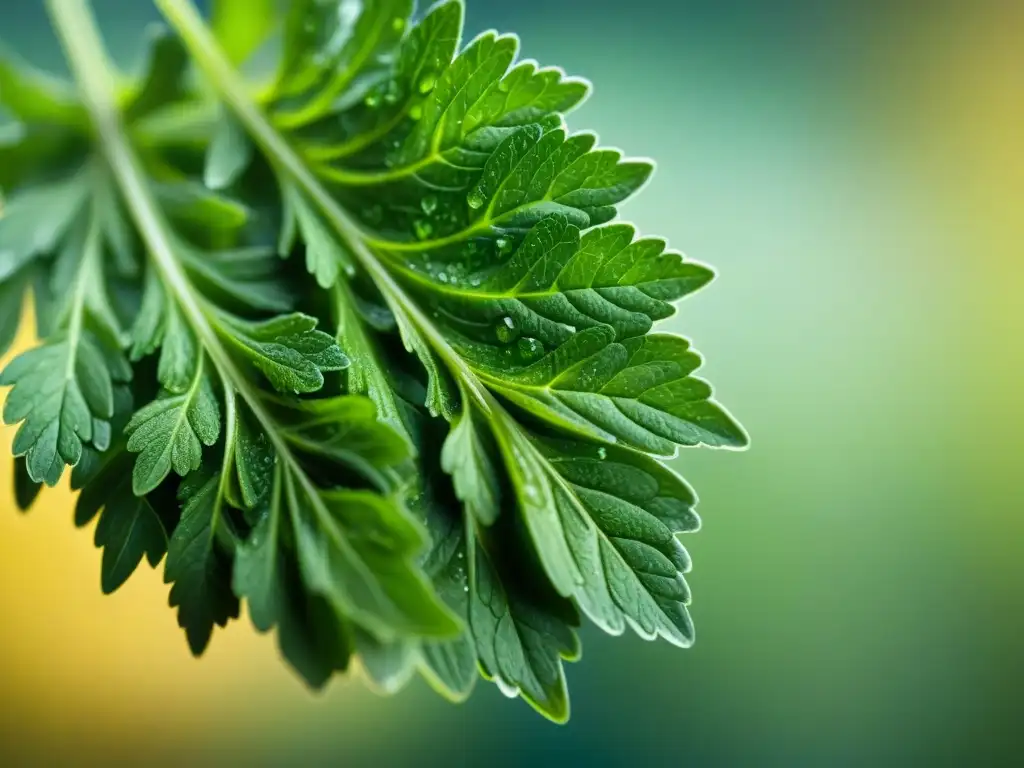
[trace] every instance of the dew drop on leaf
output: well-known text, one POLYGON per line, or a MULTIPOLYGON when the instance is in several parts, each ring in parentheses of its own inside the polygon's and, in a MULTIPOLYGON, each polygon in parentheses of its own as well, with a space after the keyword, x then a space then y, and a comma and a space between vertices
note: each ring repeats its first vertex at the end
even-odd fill
POLYGON ((540 503, 542 499, 539 489, 534 484, 527 484, 523 486, 524 494, 529 502, 536 504, 540 503))
POLYGON ((421 104, 417 103, 410 108, 408 114, 411 120, 416 121, 421 120, 423 113, 423 109, 421 104))
POLYGON ((402 95, 402 91, 400 83, 396 80, 392 79, 388 84, 384 96, 384 101, 389 104, 394 104, 399 100, 402 95))
POLYGON ((378 107, 381 101, 380 94, 376 91, 372 91, 365 97, 364 102, 366 106, 372 109, 378 107))
POLYGON ((514 319, 510 316, 506 316, 497 322, 495 329, 495 333, 498 340, 502 343, 507 344, 515 341, 518 336, 518 328, 514 319))
POLYGON ((543 357, 545 350, 543 343, 537 339, 525 337, 519 340, 517 345, 520 356, 524 362, 529 363, 543 357))
POLYGON ((602 446, 603 447, 599 447, 597 452, 599 460, 605 460, 607 457, 607 452, 606 448, 602 446))
POLYGON ((475 210, 481 208, 485 201, 484 196, 479 187, 472 190, 467 197, 467 202, 470 208, 475 210))
POLYGON ((433 226, 429 221, 423 220, 416 220, 414 223, 414 228, 417 239, 422 240, 428 239, 433 233, 433 226))
POLYGON ((508 93, 510 90, 510 86, 507 79, 502 79, 498 84, 498 90, 503 93, 508 93))
POLYGON ((519 689, 516 687, 506 682, 500 677, 495 677, 494 680, 502 694, 511 699, 517 698, 519 694, 519 689))
POLYGON ((421 201, 421 208, 425 214, 429 215, 435 212, 438 205, 438 198, 434 195, 426 195, 421 201))
POLYGON ((436 85, 437 80, 435 74, 428 74, 421 78, 418 84, 418 89, 421 94, 426 94, 432 91, 436 85))
POLYGON ((513 244, 511 239, 506 237, 499 237, 495 242, 498 249, 501 254, 505 254, 509 252, 512 248, 513 244))
POLYGON ((392 29, 397 32, 403 30, 407 21, 402 17, 395 17, 392 21, 392 29))

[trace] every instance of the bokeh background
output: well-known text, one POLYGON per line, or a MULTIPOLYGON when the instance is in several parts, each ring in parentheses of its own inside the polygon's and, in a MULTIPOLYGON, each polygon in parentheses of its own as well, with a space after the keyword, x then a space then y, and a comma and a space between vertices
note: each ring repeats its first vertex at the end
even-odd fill
MULTIPOLYGON (((0 763, 463 765, 714 766, 1019 765, 1024 744, 1024 444, 1024 5, 1018 2, 811 0, 469 0, 468 29, 517 30, 527 55, 593 79, 597 92, 569 124, 598 130, 604 143, 658 159, 657 177, 625 215, 721 273, 716 283, 689 301, 667 326, 692 338, 708 360, 705 373, 754 438, 748 454, 685 451, 676 464, 700 492, 704 530, 690 538, 698 643, 689 651, 586 631, 584 660, 568 668, 573 702, 572 723, 557 728, 483 684, 464 707, 449 706, 418 682, 394 699, 380 699, 350 678, 312 696, 279 664, 273 639, 240 622, 218 635, 203 660, 192 660, 168 607, 160 575, 144 567, 116 596, 102 597, 92 533, 72 528, 70 494, 51 491, 28 517, 14 510, 8 462, 0 462, 0 763)), ((0 35, 38 63, 61 65, 39 1, 3 0, 0 35)), ((114 50, 126 63, 138 56, 142 26, 155 15, 143 0, 95 0, 114 50)), ((5 454, 13 430, 0 431, 5 454)))

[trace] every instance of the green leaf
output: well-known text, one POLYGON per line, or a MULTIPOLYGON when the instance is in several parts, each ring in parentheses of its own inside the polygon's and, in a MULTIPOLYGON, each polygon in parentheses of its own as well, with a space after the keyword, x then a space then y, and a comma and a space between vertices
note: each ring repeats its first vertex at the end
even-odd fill
POLYGON ((423 19, 410 30, 400 45, 391 79, 385 82, 359 77, 361 83, 370 83, 372 87, 355 89, 355 96, 363 95, 363 103, 345 111, 345 132, 326 134, 324 145, 311 145, 308 149, 311 156, 328 159, 356 156, 380 143, 382 139, 415 115, 422 117, 424 99, 436 83, 437 76, 456 51, 461 34, 463 11, 461 1, 450 0, 433 5, 423 19))
POLYGON ((127 380, 127 370, 111 371, 99 344, 89 332, 81 331, 77 335, 63 332, 51 337, 46 344, 23 353, 9 363, 0 375, 0 386, 12 385, 2 413, 6 424, 22 423, 15 437, 13 448, 15 456, 25 456, 27 472, 33 480, 53 486, 60 480, 64 465, 75 466, 81 459, 84 446, 91 443, 102 449, 109 445, 110 433, 109 421, 114 413, 113 386, 115 380, 127 380))
POLYGON ((712 397, 712 390, 704 380, 689 376, 702 362, 682 337, 657 333, 616 342, 614 330, 608 326, 597 326, 578 332, 557 349, 515 373, 495 367, 489 356, 481 356, 478 371, 493 389, 516 404, 558 425, 665 456, 674 456, 677 445, 739 448, 747 445, 746 433, 712 397))
POLYGON ((203 446, 213 446, 221 434, 221 418, 220 405, 211 380, 206 372, 204 363, 200 359, 188 389, 180 395, 166 394, 136 412, 127 427, 128 450, 139 454, 133 472, 133 491, 140 496, 153 492, 173 470, 182 477, 199 469, 202 463, 203 446))
POLYGON ((167 535, 159 518, 147 499, 138 497, 133 492, 131 481, 131 456, 122 449, 116 451, 92 477, 84 487, 77 501, 75 519, 77 525, 84 526, 100 512, 100 518, 95 533, 95 545, 103 549, 101 576, 101 585, 104 594, 111 594, 127 581, 145 557, 155 569, 167 551, 167 535))
POLYGON ((377 411, 373 401, 363 397, 349 395, 330 398, 303 400, 289 405, 287 417, 287 427, 283 429, 283 435, 298 451, 322 457, 357 470, 365 477, 375 480, 380 490, 388 490, 391 485, 384 472, 402 463, 409 457, 409 445, 397 431, 377 420, 377 411))
POLYGON ((357 628, 355 632, 355 646, 364 671, 373 689, 382 694, 392 694, 404 687, 416 672, 419 659, 417 645, 412 639, 402 639, 385 642, 379 640, 371 634, 357 628))
POLYGON ((209 237, 219 243, 233 241, 237 232, 249 221, 250 211, 237 201, 217 193, 199 182, 175 180, 154 184, 154 192, 169 217, 179 226, 188 227, 207 233, 209 237))
POLYGON ((222 315, 223 323, 219 326, 223 340, 231 345, 246 360, 262 372, 276 390, 287 393, 307 393, 319 391, 324 385, 323 373, 341 370, 347 366, 348 360, 329 334, 316 330, 317 320, 312 316, 296 313, 260 322, 250 322, 226 314, 222 315))
POLYGON ((469 537, 467 556, 471 563, 471 582, 470 621, 481 666, 485 675, 509 694, 520 693, 537 711, 555 722, 566 722, 569 717, 569 702, 562 661, 578 659, 580 652, 579 642, 570 622, 546 604, 530 597, 518 578, 502 579, 486 551, 469 537))
POLYGON ((23 299, 28 283, 29 274, 26 270, 10 276, 7 280, 0 281, 0 357, 6 354, 15 340, 22 315, 23 299))
POLYGON ((336 337, 340 346, 345 350, 350 359, 350 364, 345 370, 346 390, 354 394, 365 395, 375 404, 377 418, 405 439, 411 448, 412 442, 402 418, 402 413, 398 398, 391 384, 391 379, 382 362, 379 344, 365 324, 359 309, 359 299, 344 280, 335 284, 332 294, 335 324, 337 328, 336 337))
POLYGON ((390 301, 389 306, 395 319, 398 330, 406 350, 416 356, 427 374, 428 380, 425 404, 432 416, 440 415, 450 419, 457 411, 459 397, 457 387, 432 344, 423 334, 404 306, 397 302, 390 301))
POLYGON ((699 520, 693 510, 697 498, 683 480, 663 465, 643 454, 628 449, 554 439, 539 441, 538 446, 559 475, 552 483, 556 510, 568 545, 583 581, 574 594, 582 610, 606 632, 620 635, 628 624, 644 639, 661 637, 683 648, 693 643, 693 626, 686 608, 691 596, 683 575, 690 570, 690 558, 674 534, 698 530, 699 520))
POLYGON ((415 18, 412 0, 255 0, 213 0, 209 24, 189 0, 155 0, 176 34, 157 33, 142 77, 122 85, 107 56, 87 2, 48 5, 78 90, 0 60, 0 99, 20 122, 0 133, 0 184, 12 193, 7 217, 0 221, 0 348, 10 345, 31 280, 41 346, 10 363, 0 380, 13 385, 4 414, 21 423, 15 443, 17 500, 26 505, 70 463, 81 523, 100 514, 95 540, 103 549, 102 587, 115 589, 147 558, 155 565, 166 547, 172 605, 197 655, 246 600, 256 629, 276 632, 282 655, 314 689, 356 662, 383 692, 395 691, 418 669, 436 689, 456 701, 468 697, 478 671, 558 723, 570 714, 563 662, 578 659, 581 614, 605 631, 690 645, 688 557, 675 536, 698 528, 691 488, 658 461, 683 446, 743 447, 748 437, 695 374, 701 361, 684 339, 655 330, 680 300, 711 281, 711 271, 613 218, 649 178, 654 165, 601 146, 594 134, 570 130, 564 118, 588 96, 587 82, 518 58, 519 38, 487 31, 462 46, 462 2, 442 0, 415 18), (274 75, 247 83, 234 67, 253 72, 275 54, 274 75))
POLYGON ((277 0, 212 0, 211 25, 219 43, 232 63, 237 64, 243 63, 259 49, 269 38, 277 23, 279 14, 278 7, 281 3, 277 0))
POLYGON ((164 106, 179 101, 185 94, 185 76, 188 66, 188 56, 178 37, 168 32, 164 27, 157 25, 147 29, 149 57, 144 74, 136 91, 132 94, 124 108, 125 120, 130 123, 138 120, 164 106))
POLYGON ((347 629, 332 607, 323 598, 310 594, 304 587, 293 555, 285 549, 281 538, 283 529, 290 533, 290 521, 282 505, 283 487, 280 464, 274 473, 273 492, 263 514, 248 540, 239 545, 236 554, 233 581, 235 593, 248 600, 249 612, 254 625, 260 632, 267 632, 277 626, 281 651, 299 674, 314 688, 321 688, 335 671, 344 671, 348 666, 352 642, 347 629))
POLYGON ((218 305, 250 311, 284 312, 292 309, 294 297, 280 270, 280 264, 272 248, 265 246, 250 246, 233 249, 207 250, 180 249, 178 255, 195 286, 218 305))
POLYGON ((235 468, 242 504, 246 510, 256 509, 265 497, 271 486, 272 471, 275 461, 275 454, 273 446, 263 430, 256 423, 248 408, 240 406, 237 422, 237 433, 234 449, 235 468))
POLYGON ((52 253, 85 205, 90 189, 91 175, 85 172, 79 172, 58 180, 17 191, 6 200, 0 223, 0 280, 6 280, 35 257, 52 253))
POLYGON ((392 51, 401 38, 413 6, 413 0, 380 0, 366 4, 353 0, 330 1, 318 0, 295 0, 286 19, 280 76, 277 87, 278 97, 286 99, 285 120, 293 125, 308 122, 334 106, 339 99, 345 104, 366 91, 375 76, 386 76, 392 51))
POLYGON ((147 272, 142 302, 130 333, 132 344, 130 355, 132 360, 136 362, 160 349, 157 377, 162 387, 170 394, 184 394, 192 387, 195 380, 198 357, 194 335, 185 322, 176 304, 168 299, 165 288, 156 274, 151 270, 147 272))
POLYGON ((183 486, 179 495, 183 505, 180 520, 169 540, 165 570, 165 581, 173 584, 170 594, 170 606, 178 608, 178 623, 185 631, 193 655, 200 656, 208 644, 215 626, 226 626, 227 622, 239 616, 239 602, 232 591, 230 564, 217 546, 217 532, 222 523, 221 519, 223 498, 217 477, 207 479, 199 478, 183 486))
POLYGON ((622 223, 590 229, 585 235, 566 216, 552 215, 531 228, 516 250, 503 262, 480 258, 467 269, 457 270, 451 264, 423 259, 410 260, 400 266, 402 279, 435 310, 453 330, 478 341, 495 343, 514 352, 516 363, 529 363, 571 338, 579 330, 602 325, 611 326, 619 340, 650 332, 654 323, 674 315, 674 302, 706 285, 714 276, 710 270, 665 249, 665 241, 651 238, 635 239, 635 228, 622 223))
POLYGON ((285 475, 285 502, 291 517, 303 577, 310 590, 329 599, 338 611, 385 642, 405 635, 444 636, 456 634, 460 627, 456 620, 433 593, 424 577, 412 564, 425 545, 424 533, 401 507, 367 491, 336 490, 328 491, 317 489, 290 473, 285 475))
POLYGON ((78 127, 87 124, 87 116, 73 88, 67 83, 34 68, 22 60, 3 45, 0 49, 0 105, 25 122, 78 127))
MULTIPOLYGON (((320 216, 304 197, 293 185, 285 184, 282 189, 286 216, 293 225, 305 245, 305 254, 307 269, 315 278, 321 288, 329 288, 337 282, 343 268, 349 275, 354 274, 354 265, 346 250, 330 232, 320 216)), ((290 237, 285 237, 285 241, 278 248, 285 257, 291 249, 290 237)))
POLYGON ((531 62, 524 62, 510 71, 518 49, 518 37, 487 32, 476 38, 437 79, 436 86, 431 89, 429 79, 420 83, 420 90, 431 90, 423 106, 423 115, 399 153, 396 165, 427 164, 442 161, 455 165, 477 161, 512 129, 533 123, 551 114, 568 112, 585 98, 589 87, 583 80, 565 79, 557 69, 540 70, 531 62))
POLYGON ((442 451, 441 466, 452 478, 456 494, 471 514, 483 525, 491 525, 497 518, 501 504, 501 482, 498 470, 493 464, 491 458, 494 454, 486 428, 480 423, 481 419, 468 404, 453 422, 451 431, 442 451))
POLYGON ((439 595, 454 613, 465 621, 467 629, 454 638, 439 640, 424 640, 421 644, 422 663, 421 670, 426 678, 449 698, 461 702, 469 697, 478 676, 476 647, 469 629, 469 576, 470 566, 466 559, 465 533, 462 515, 453 513, 453 507, 432 499, 421 504, 431 538, 431 548, 424 562, 424 568, 439 595))
POLYGON ((207 187, 217 190, 229 187, 242 175, 251 162, 254 148, 247 135, 231 114, 222 112, 205 158, 204 181, 207 187))
POLYGON ((578 226, 602 223, 606 209, 623 201, 633 194, 646 182, 652 171, 651 163, 643 161, 623 161, 620 152, 607 149, 595 150, 596 136, 587 132, 569 136, 561 126, 547 131, 541 125, 528 125, 518 129, 502 141, 487 159, 477 183, 467 197, 468 206, 481 212, 472 225, 478 230, 486 226, 523 230, 552 213, 561 213, 578 226))

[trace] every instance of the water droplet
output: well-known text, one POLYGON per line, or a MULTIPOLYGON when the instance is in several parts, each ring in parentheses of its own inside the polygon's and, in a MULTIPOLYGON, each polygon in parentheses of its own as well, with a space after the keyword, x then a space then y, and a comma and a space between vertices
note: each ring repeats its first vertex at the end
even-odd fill
POLYGON ((503 236, 498 238, 495 242, 500 254, 506 254, 513 250, 514 246, 513 239, 503 236))
POLYGON ((438 198, 434 195, 428 195, 421 200, 421 208, 425 214, 430 215, 436 211, 438 204, 438 198))
POLYGON ((429 221, 423 220, 416 220, 414 223, 414 228, 417 239, 424 240, 429 239, 433 232, 433 226, 429 221))
POLYGON ((395 17, 392 21, 392 29, 397 32, 403 30, 406 24, 406 20, 402 17, 395 17))
POLYGON ((402 94, 401 86, 397 80, 390 80, 387 86, 384 97, 385 102, 389 104, 395 104, 400 98, 402 94))
POLYGON ((510 90, 510 86, 507 79, 502 79, 504 80, 499 81, 498 90, 503 93, 508 93, 510 90))
POLYGON ((534 361, 544 356, 545 350, 543 343, 537 339, 525 337, 520 339, 517 346, 520 355, 524 362, 529 363, 534 361))
POLYGON ((518 336, 518 329, 514 319, 510 316, 505 316, 496 324, 495 332, 498 340, 505 344, 512 343, 518 336))
POLYGON ((449 282, 449 277, 446 272, 441 272, 436 276, 441 283, 446 284, 449 282))
POLYGON ((597 452, 599 460, 605 460, 607 457, 607 448, 603 447, 599 447, 597 452))
POLYGON ((468 584, 463 586, 463 591, 466 592, 470 591, 469 590, 468 584))
POLYGON ((431 92, 435 88, 437 81, 435 74, 428 74, 421 78, 418 84, 418 89, 421 94, 426 94, 431 92))
POLYGON ((483 192, 478 186, 471 191, 467 197, 467 202, 470 208, 474 209, 479 209, 484 205, 485 199, 483 192))
POLYGON ((534 484, 527 484, 523 486, 523 491, 527 501, 533 504, 540 504, 542 501, 542 497, 539 489, 534 484))
POLYGON ((423 115, 423 108, 421 104, 414 104, 409 110, 409 116, 411 120, 416 121, 420 120, 423 115))
POLYGON ((494 680, 502 694, 511 699, 516 698, 519 694, 519 689, 515 686, 507 682, 500 677, 495 677, 494 680))
POLYGON ((461 560, 462 559, 464 559, 464 552, 460 550, 457 554, 457 558, 461 560))
POLYGON ((379 92, 375 91, 372 91, 365 97, 364 102, 366 106, 372 109, 378 107, 380 103, 381 99, 379 92))

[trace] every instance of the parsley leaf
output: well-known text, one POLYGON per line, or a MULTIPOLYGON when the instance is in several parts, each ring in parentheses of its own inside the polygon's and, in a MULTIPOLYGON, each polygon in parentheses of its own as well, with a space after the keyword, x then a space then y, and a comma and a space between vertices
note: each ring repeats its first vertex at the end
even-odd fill
MULTIPOLYGON (((157 2, 223 101, 234 112, 275 172, 286 216, 285 252, 305 241, 308 268, 322 286, 349 283, 336 291, 339 305, 368 282, 379 292, 405 347, 424 367, 412 376, 428 412, 451 422, 439 459, 465 509, 463 553, 469 560, 468 605, 452 605, 467 620, 483 671, 557 721, 569 715, 561 661, 579 653, 571 622, 551 607, 566 598, 607 631, 618 634, 629 624, 644 638, 662 636, 681 646, 693 641, 684 579, 690 562, 674 537, 694 500, 686 486, 651 456, 673 456, 680 446, 744 447, 747 434, 712 397, 710 385, 692 375, 701 361, 683 338, 651 331, 655 323, 673 314, 672 303, 706 285, 713 273, 624 224, 610 224, 618 205, 644 186, 654 166, 599 146, 593 133, 570 133, 563 117, 587 96, 587 84, 529 63, 515 64, 518 39, 485 32, 460 51, 461 3, 439 3, 394 47, 392 72, 359 100, 339 98, 331 77, 323 79, 316 65, 337 53, 330 25, 321 36, 289 16, 278 79, 261 113, 186 0, 157 2), (521 586, 538 575, 553 599, 541 600, 521 586), (529 540, 508 554, 505 530, 525 531, 529 540), (428 47, 441 55, 424 67, 422 53, 428 47), (531 545, 539 559, 529 569, 531 545)), ((337 308, 340 341, 359 350, 356 386, 387 407, 409 383, 383 373, 377 344, 349 309, 337 308)), ((446 643, 420 645, 425 673, 455 697, 466 691, 464 647, 446 643)), ((372 650, 385 680, 398 680, 409 665, 402 644, 372 650)), ((443 594, 445 566, 434 564, 430 573, 443 594)), ((382 39, 364 31, 365 48, 378 48, 382 39)), ((358 81, 358 62, 342 76, 358 81)), ((366 66, 367 77, 379 78, 377 66, 366 66)))
POLYGON ((570 716, 564 663, 580 658, 579 625, 584 615, 606 632, 691 645, 687 554, 676 536, 697 530, 696 495, 662 460, 684 447, 743 448, 748 437, 697 374, 702 361, 687 340, 657 329, 679 301, 710 283, 713 272, 616 218, 619 206, 646 185, 654 165, 600 145, 596 134, 570 130, 566 119, 590 93, 588 82, 519 57, 519 38, 490 31, 462 43, 462 0, 442 0, 420 14, 411 0, 213 0, 209 25, 188 0, 155 0, 170 28, 154 27, 142 71, 124 76, 108 60, 87 0, 64 0, 47 5, 76 82, 67 85, 0 51, 0 104, 16 121, 0 133, 0 183, 7 201, 0 223, 0 355, 11 346, 31 287, 40 342, 0 371, 6 422, 19 425, 14 443, 16 500, 24 510, 71 465, 79 526, 96 519, 103 592, 117 590, 144 561, 164 565, 172 605, 195 655, 246 605, 258 632, 275 631, 282 656, 313 689, 358 663, 375 689, 393 693, 418 672, 452 701, 468 698, 479 674, 557 723, 570 716))
POLYGON ((101 585, 104 593, 110 594, 124 584, 145 557, 153 568, 159 564, 167 550, 167 536, 162 521, 148 499, 134 495, 131 483, 131 458, 122 448, 111 450, 111 456, 91 477, 78 498, 75 513, 75 523, 81 527, 92 521, 99 512, 100 516, 95 533, 95 544, 103 549, 101 576, 101 585))

